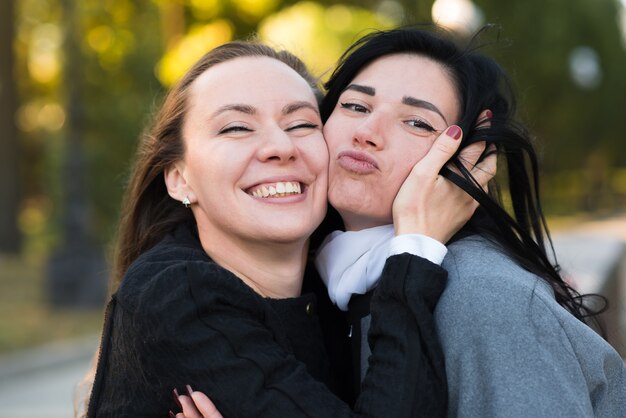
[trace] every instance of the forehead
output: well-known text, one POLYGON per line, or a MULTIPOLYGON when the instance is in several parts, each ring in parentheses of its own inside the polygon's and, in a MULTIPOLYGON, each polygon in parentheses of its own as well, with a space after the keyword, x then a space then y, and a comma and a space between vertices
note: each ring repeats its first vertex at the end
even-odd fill
POLYGON ((285 64, 275 59, 267 57, 240 57, 221 63, 209 68, 191 84, 190 95, 190 102, 193 107, 199 105, 206 107, 218 107, 228 103, 247 103, 252 105, 256 103, 279 102, 309 100, 315 103, 315 97, 311 88, 305 80, 294 70, 285 64))
POLYGON ((424 100, 431 101, 448 114, 458 117, 460 99, 456 88, 448 69, 434 60, 418 54, 394 54, 379 58, 366 66, 351 82, 355 84, 361 84, 374 87, 377 95, 390 100, 400 100, 405 96, 409 96, 424 100))

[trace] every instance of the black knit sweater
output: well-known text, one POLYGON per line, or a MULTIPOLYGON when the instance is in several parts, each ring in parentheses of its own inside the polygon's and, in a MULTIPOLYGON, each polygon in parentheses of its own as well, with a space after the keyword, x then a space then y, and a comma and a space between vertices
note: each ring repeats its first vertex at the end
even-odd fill
MULTIPOLYGON (((371 347, 373 361, 363 382, 363 389, 353 408, 333 392, 346 394, 346 388, 337 387, 334 381, 318 315, 316 297, 312 294, 280 300, 261 297, 235 276, 212 261, 203 251, 197 238, 189 227, 180 227, 177 231, 140 257, 129 269, 118 291, 109 305, 96 377, 88 412, 89 417, 166 417, 176 406, 170 394, 174 387, 181 389, 187 384, 207 394, 225 417, 367 416, 388 417, 415 416, 440 416, 446 412, 446 384, 439 344, 431 333, 433 327, 431 315, 420 320, 421 313, 432 311, 445 283, 446 271, 418 257, 403 255, 390 258, 372 301, 371 347), (406 300, 423 301, 423 306, 406 306, 406 300)), ((332 356, 342 364, 351 362, 332 356)), ((327 306, 321 316, 328 319, 327 306)), ((327 324, 336 331, 339 324, 327 324)))

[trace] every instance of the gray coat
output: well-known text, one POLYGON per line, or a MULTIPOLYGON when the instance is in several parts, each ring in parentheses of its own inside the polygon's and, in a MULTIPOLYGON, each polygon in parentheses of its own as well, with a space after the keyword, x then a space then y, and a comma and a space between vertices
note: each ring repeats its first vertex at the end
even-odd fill
POLYGON ((523 269, 484 239, 476 236, 463 239, 451 245, 442 266, 449 272, 448 284, 435 310, 435 318, 445 357, 449 392, 449 416, 472 417, 626 417, 626 367, 617 352, 603 339, 557 304, 550 286, 545 281, 523 269))

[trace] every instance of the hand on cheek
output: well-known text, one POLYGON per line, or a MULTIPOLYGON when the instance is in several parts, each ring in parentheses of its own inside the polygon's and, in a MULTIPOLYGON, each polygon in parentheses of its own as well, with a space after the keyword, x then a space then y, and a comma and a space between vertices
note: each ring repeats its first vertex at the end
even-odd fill
POLYGON ((428 153, 415 165, 400 189, 394 201, 392 211, 396 235, 405 234, 423 234, 444 243, 448 241, 467 221, 475 211, 477 204, 473 199, 451 182, 439 175, 440 170, 454 154, 457 150, 461 142, 462 132, 458 126, 452 125, 436 139, 428 153))

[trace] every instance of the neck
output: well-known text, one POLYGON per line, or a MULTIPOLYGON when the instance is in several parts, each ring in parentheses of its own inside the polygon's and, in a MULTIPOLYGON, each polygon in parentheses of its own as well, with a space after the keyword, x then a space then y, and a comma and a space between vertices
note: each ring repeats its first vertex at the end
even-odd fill
POLYGON ((392 224, 392 221, 383 219, 367 217, 368 216, 361 216, 354 214, 350 213, 340 212, 344 225, 346 231, 358 231, 366 229, 385 225, 392 224))
POLYGON ((202 247, 214 261, 234 274, 261 296, 279 299, 300 296, 308 248, 308 240, 302 240, 292 243, 270 242, 255 242, 240 240, 236 236, 219 234, 214 231, 207 231, 199 226, 198 230, 202 247))

